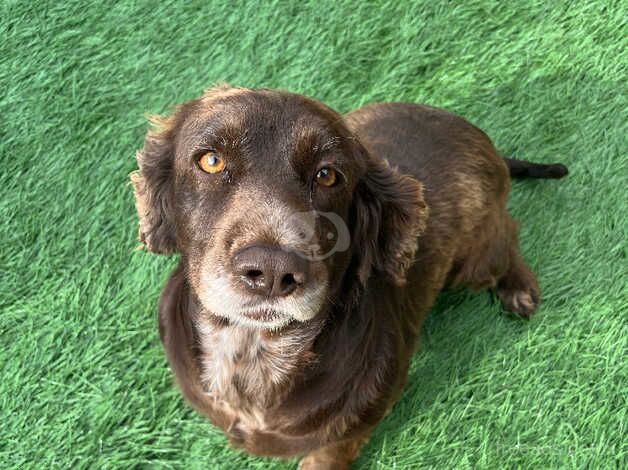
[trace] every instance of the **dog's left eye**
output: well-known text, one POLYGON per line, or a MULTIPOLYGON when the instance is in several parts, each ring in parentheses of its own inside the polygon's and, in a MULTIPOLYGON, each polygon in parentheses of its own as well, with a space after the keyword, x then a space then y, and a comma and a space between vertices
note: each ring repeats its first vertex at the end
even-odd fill
POLYGON ((323 167, 317 171, 315 176, 315 180, 317 184, 325 187, 331 187, 338 183, 339 179, 337 172, 333 168, 327 167, 323 167))
POLYGON ((223 171, 225 167, 225 163, 224 159, 217 155, 213 152, 209 152, 203 155, 202 155, 198 162, 199 167, 205 172, 212 174, 218 173, 223 171))

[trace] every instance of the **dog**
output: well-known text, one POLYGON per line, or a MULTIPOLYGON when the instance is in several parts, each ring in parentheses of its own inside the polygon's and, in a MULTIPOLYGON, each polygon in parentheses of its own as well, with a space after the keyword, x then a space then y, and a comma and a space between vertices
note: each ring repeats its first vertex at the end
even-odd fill
POLYGON ((494 290, 506 309, 526 317, 532 315, 540 301, 537 280, 518 252, 517 224, 505 209, 511 177, 560 178, 568 173, 563 164, 538 164, 501 157, 486 134, 460 117, 430 106, 400 103, 372 104, 342 116, 314 99, 282 91, 238 88, 220 84, 177 108, 168 118, 155 118, 137 158, 139 170, 131 174, 142 244, 152 253, 178 253, 181 260, 164 287, 159 304, 159 332, 170 366, 186 401, 226 433, 232 445, 259 456, 302 457, 300 468, 347 469, 377 424, 385 417, 400 395, 423 321, 439 292, 447 287, 494 290))

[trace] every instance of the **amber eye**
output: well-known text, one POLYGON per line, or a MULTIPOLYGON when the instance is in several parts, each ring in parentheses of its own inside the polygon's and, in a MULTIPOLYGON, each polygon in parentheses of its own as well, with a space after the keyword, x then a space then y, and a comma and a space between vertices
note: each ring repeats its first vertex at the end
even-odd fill
POLYGON ((317 185, 318 184, 325 187, 330 187, 335 185, 338 181, 337 172, 332 168, 326 167, 322 167, 324 168, 319 169, 315 177, 317 185))
POLYGON ((225 166, 225 160, 212 152, 208 152, 200 158, 198 163, 200 167, 204 172, 212 174, 218 173, 224 170, 225 166))

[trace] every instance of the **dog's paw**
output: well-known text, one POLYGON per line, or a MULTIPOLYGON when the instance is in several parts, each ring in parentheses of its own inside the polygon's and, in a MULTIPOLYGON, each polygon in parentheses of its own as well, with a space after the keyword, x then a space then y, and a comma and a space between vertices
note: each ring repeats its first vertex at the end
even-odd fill
POLYGON ((298 470, 345 470, 349 469, 349 464, 345 461, 338 461, 322 460, 313 456, 307 456, 302 459, 298 466, 298 470))
POLYGON ((524 317, 529 317, 537 310, 540 295, 538 287, 534 285, 523 289, 498 288, 497 293, 501 301, 504 308, 510 311, 518 314, 524 317))

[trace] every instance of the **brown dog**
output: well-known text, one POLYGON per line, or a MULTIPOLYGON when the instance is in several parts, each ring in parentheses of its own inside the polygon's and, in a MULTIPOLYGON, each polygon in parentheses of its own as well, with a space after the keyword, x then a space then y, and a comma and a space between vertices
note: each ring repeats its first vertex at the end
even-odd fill
POLYGON ((541 165, 502 158, 484 133, 461 118, 435 108, 410 104, 376 104, 342 116, 316 101, 291 93, 220 86, 177 108, 172 116, 157 122, 137 156, 139 171, 132 174, 142 242, 154 253, 180 253, 181 261, 164 288, 159 307, 160 334, 171 366, 186 400, 225 432, 234 445, 254 454, 269 456, 304 456, 300 468, 347 468, 377 423, 386 415, 400 395, 421 325, 440 290, 449 285, 495 290, 506 309, 529 317, 540 302, 536 278, 523 261, 517 247, 517 226, 505 210, 511 175, 558 179, 568 173, 563 165, 541 165))

